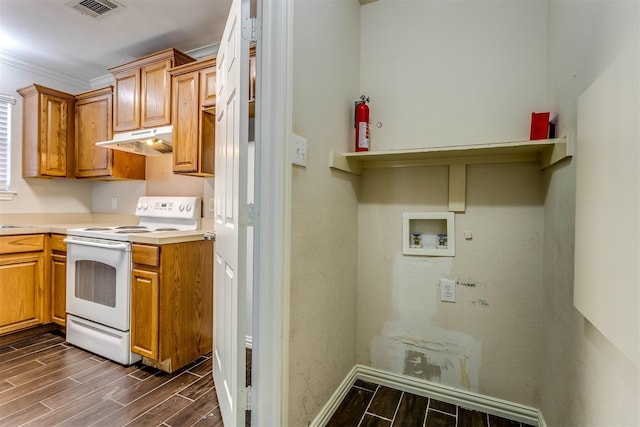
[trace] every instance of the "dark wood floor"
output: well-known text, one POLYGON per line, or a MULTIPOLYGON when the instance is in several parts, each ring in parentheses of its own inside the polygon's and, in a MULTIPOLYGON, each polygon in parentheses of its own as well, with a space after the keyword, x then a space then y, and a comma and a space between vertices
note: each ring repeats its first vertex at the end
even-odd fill
POLYGON ((126 367, 71 346, 60 336, 50 333, 0 347, 0 426, 102 426, 107 427, 128 426, 223 426, 212 376, 212 360, 210 356, 203 357, 174 374, 169 374, 138 364, 126 367))
POLYGON ((492 415, 468 409, 462 407, 360 380, 355 382, 328 423, 326 427, 480 427, 532 427, 521 423, 492 415))
MULTIPOLYGON (((207 426, 223 426, 212 376, 212 360, 210 355, 205 356, 174 374, 168 374, 140 364, 125 367, 67 344, 64 338, 54 333, 47 333, 0 347, 0 427, 98 426, 107 427, 130 426, 162 426, 166 427, 207 426)), ((530 427, 517 422, 363 381, 357 380, 329 422, 329 427, 434 427, 439 426, 462 427, 530 427)), ((250 368, 251 352, 247 351, 247 383, 250 384, 250 368)), ((247 426, 251 416, 247 412, 247 426)))

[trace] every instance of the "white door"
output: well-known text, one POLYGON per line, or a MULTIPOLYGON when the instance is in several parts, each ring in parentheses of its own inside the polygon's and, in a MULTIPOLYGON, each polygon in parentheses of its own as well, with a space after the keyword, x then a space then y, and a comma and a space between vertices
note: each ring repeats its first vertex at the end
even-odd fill
POLYGON ((217 56, 216 66, 217 70, 215 165, 215 227, 216 237, 214 255, 214 360, 213 375, 224 426, 244 426, 246 404, 245 361, 247 260, 247 223, 241 218, 246 218, 248 166, 248 149, 249 41, 242 37, 242 27, 249 17, 249 0, 233 0, 217 56))

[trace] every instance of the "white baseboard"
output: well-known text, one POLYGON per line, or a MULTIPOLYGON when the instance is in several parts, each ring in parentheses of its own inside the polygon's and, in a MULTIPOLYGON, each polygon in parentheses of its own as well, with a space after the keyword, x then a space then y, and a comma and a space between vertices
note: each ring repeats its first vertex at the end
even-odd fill
POLYGON ((309 427, 324 427, 338 407, 352 386, 358 378, 357 373, 359 365, 355 365, 347 375, 318 414, 310 424, 309 427))
POLYGON ((402 375, 387 372, 362 365, 355 365, 347 375, 310 425, 314 427, 321 427, 325 426, 342 401, 353 384, 358 379, 390 387, 414 394, 431 398, 452 404, 540 427, 547 427, 540 411, 535 408, 475 393, 428 381, 402 375))

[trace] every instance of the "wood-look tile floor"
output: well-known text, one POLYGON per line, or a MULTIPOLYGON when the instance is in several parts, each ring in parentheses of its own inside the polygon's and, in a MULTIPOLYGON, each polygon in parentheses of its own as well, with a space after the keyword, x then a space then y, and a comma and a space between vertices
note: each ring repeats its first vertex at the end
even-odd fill
POLYGON ((357 380, 349 391, 328 423, 326 427, 476 427, 532 427, 525 424, 443 402, 360 380, 357 380))
POLYGON ((77 348, 65 342, 64 338, 51 333, 0 347, 0 426, 27 426, 31 427, 52 426, 101 426, 105 427, 130 426, 223 426, 217 398, 211 373, 212 361, 210 355, 201 358, 177 372, 169 374, 138 364, 126 367, 77 348))

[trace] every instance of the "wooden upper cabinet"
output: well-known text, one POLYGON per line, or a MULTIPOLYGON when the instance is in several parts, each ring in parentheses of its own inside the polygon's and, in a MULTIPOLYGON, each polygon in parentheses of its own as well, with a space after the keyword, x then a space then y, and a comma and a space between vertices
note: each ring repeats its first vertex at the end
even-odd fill
POLYGON ((172 92, 170 76, 168 72, 169 68, 196 61, 187 55, 174 49, 167 49, 160 52, 137 59, 126 64, 108 69, 114 75, 115 81, 114 132, 119 132, 168 125, 172 123, 171 112, 171 100, 172 92))
POLYGON ((176 76, 173 83, 174 97, 174 102, 173 117, 175 118, 174 131, 173 162, 173 171, 177 173, 184 172, 197 172, 199 168, 199 149, 201 141, 199 139, 199 98, 198 94, 199 80, 199 73, 196 71, 176 76))
POLYGON ((108 175, 111 164, 110 150, 95 146, 96 142, 112 139, 112 87, 101 89, 76 95, 76 177, 91 177, 108 175))
POLYGON ((203 69, 199 71, 200 81, 200 101, 202 107, 215 107, 216 97, 216 68, 214 62, 214 66, 208 67, 203 69))
POLYGON ((76 167, 75 173, 77 178, 112 179, 145 179, 146 158, 142 155, 95 146, 96 142, 110 140, 112 136, 113 86, 103 88, 76 95, 76 117, 75 121, 76 131, 75 147, 76 167))
POLYGON ((74 176, 74 96, 57 90, 35 84, 18 90, 19 94, 23 97, 23 177, 56 178, 70 178, 74 176))
POLYGON ((115 75, 115 105, 114 109, 115 119, 113 122, 113 130, 117 132, 122 131, 132 130, 140 128, 140 104, 141 86, 140 69, 133 69, 123 71, 115 75))
POLYGON ((173 172, 183 174, 206 177, 214 176, 215 115, 215 57, 209 57, 169 70, 173 80, 173 91, 172 114, 174 119, 173 130, 173 172))
POLYGON ((172 65, 170 60, 168 60, 146 66, 141 69, 142 88, 141 105, 141 127, 145 128, 161 126, 171 124, 171 77, 168 72, 172 65))
MULTIPOLYGON (((205 177, 211 177, 215 175, 214 167, 216 84, 216 57, 212 56, 168 70, 173 80, 173 100, 172 104, 173 126, 173 173, 205 177)), ((255 46, 251 46, 250 50, 249 115, 253 117, 255 94, 256 65, 255 56, 255 46)))

